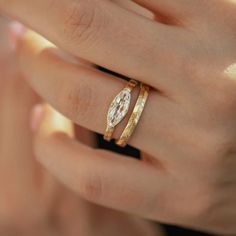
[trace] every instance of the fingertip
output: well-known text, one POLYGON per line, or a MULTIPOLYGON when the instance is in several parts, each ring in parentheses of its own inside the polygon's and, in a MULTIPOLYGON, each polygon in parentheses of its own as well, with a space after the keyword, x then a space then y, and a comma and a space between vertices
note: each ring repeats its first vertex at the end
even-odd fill
POLYGON ((14 21, 9 24, 8 33, 8 40, 10 48, 13 51, 15 51, 17 47, 17 45, 20 39, 27 31, 27 29, 21 23, 14 21))
POLYGON ((42 139, 42 140, 50 138, 55 136, 55 134, 64 134, 69 137, 72 138, 74 137, 74 126, 72 122, 61 114, 49 105, 47 104, 38 104, 33 107, 33 108, 30 115, 30 128, 34 135, 38 139, 42 139))
POLYGON ((34 106, 31 113, 30 118, 30 127, 32 131, 33 132, 37 132, 37 130, 38 130, 43 119, 44 113, 44 108, 42 104, 38 104, 34 106))
MULTIPOLYGON (((30 125, 31 129, 34 134, 34 140, 33 138, 34 146, 34 152, 37 160, 41 160, 49 151, 51 154, 51 150, 57 150, 57 145, 66 145, 67 142, 63 139, 65 141, 61 141, 61 137, 67 137, 67 139, 72 139, 74 136, 74 128, 73 123, 54 109, 47 104, 37 104, 32 110, 30 120, 30 125)), ((53 152, 52 156, 56 154, 53 152)))

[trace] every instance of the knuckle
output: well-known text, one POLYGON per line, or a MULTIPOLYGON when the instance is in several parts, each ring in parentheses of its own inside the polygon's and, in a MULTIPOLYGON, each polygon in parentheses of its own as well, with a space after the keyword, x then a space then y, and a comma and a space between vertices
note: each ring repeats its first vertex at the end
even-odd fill
POLYGON ((223 114, 227 114, 227 115, 235 109, 236 105, 236 89, 234 85, 230 83, 226 85, 223 82, 213 88, 215 91, 214 96, 211 97, 212 106, 215 111, 219 111, 217 112, 223 114))
POLYGON ((190 225, 201 225, 203 224, 203 220, 204 218, 205 220, 208 215, 210 207, 211 208, 214 198, 213 200, 212 194, 208 188, 209 186, 201 186, 193 188, 186 193, 186 197, 184 203, 178 206, 176 212, 177 212, 177 216, 179 221, 179 223, 181 223, 185 222, 185 224, 190 225), (193 205, 193 201, 194 199, 194 203, 193 205))
POLYGON ((223 206, 225 210, 227 208, 224 204, 223 202, 218 202, 216 206, 213 206, 211 210, 209 210, 207 215, 204 216, 206 220, 204 223, 204 228, 205 228, 220 235, 235 235, 236 230, 235 219, 235 215, 231 213, 229 212, 231 211, 226 212, 226 211, 221 209, 223 209, 222 205, 223 206))
MULTIPOLYGON (((195 224, 197 225, 206 215, 211 205, 212 200, 209 191, 208 186, 199 186, 199 182, 195 187, 189 187, 188 191, 185 191, 185 197, 179 190, 175 191, 171 190, 173 194, 165 193, 161 196, 158 195, 156 199, 158 199, 157 203, 158 207, 155 204, 152 205, 151 212, 154 211, 154 216, 158 217, 162 217, 166 222, 170 221, 179 224, 184 224, 189 226, 195 224), (181 201, 173 201, 173 195, 177 199, 181 199, 181 201), (157 213, 156 211, 157 207, 159 210, 157 213), (193 203, 194 200, 194 205, 193 203)), ((181 189, 183 188, 180 185, 181 189)), ((185 189, 184 185, 183 189, 185 189)))
POLYGON ((202 65, 199 63, 200 62, 193 57, 193 54, 191 51, 180 57, 176 58, 176 60, 175 60, 177 65, 176 68, 181 72, 184 77, 189 79, 193 82, 198 81, 199 83, 199 79, 202 78, 203 73, 202 72, 202 65))
POLYGON ((235 212, 234 212, 227 210, 228 207, 231 202, 231 199, 229 198, 226 199, 222 194, 216 194, 215 188, 204 192, 205 195, 208 195, 208 199, 207 204, 205 202, 205 209, 204 207, 195 219, 196 225, 201 225, 203 229, 205 229, 204 228, 221 235, 234 235, 236 231, 235 218, 235 212))
POLYGON ((100 22, 101 24, 101 19, 99 19, 100 14, 98 14, 97 6, 97 2, 96 1, 86 0, 74 0, 70 7, 68 8, 64 22, 64 31, 66 38, 73 42, 77 42, 81 43, 89 41, 90 42, 96 38, 97 33, 96 33, 99 28, 100 22))
POLYGON ((196 200, 196 204, 193 205, 192 210, 192 214, 193 219, 196 219, 200 221, 205 218, 208 214, 209 210, 210 209, 212 204, 214 200, 214 196, 212 192, 211 194, 211 190, 208 189, 209 187, 210 186, 205 186, 201 188, 200 187, 197 195, 196 193, 196 195, 198 199, 196 200), (207 189, 204 189, 204 187, 207 188, 207 189))
POLYGON ((65 86, 64 87, 63 84, 61 89, 64 91, 60 94, 65 94, 59 98, 59 103, 62 104, 62 107, 66 115, 70 117, 74 120, 80 123, 84 123, 90 118, 88 117, 92 117, 95 109, 96 108, 94 104, 93 89, 90 87, 85 85, 85 86, 80 85, 71 87, 71 85, 69 88, 65 86))
POLYGON ((201 146, 202 148, 200 152, 200 157, 199 159, 201 163, 203 162, 207 168, 211 169, 211 171, 217 173, 219 167, 222 160, 224 160, 227 154, 231 148, 231 143, 228 137, 226 137, 223 133, 216 131, 210 131, 208 135, 205 135, 205 137, 202 137, 201 146))
POLYGON ((81 188, 81 193, 84 198, 90 201, 97 202, 103 197, 103 181, 101 176, 97 174, 87 172, 83 178, 83 180, 81 188))
POLYGON ((204 97, 205 105, 205 109, 202 113, 204 114, 203 118, 204 124, 208 127, 208 131, 210 131, 206 135, 211 145, 208 147, 213 147, 213 149, 218 150, 222 150, 227 149, 232 141, 232 137, 233 133, 228 131, 232 130, 236 114, 235 112, 236 104, 236 95, 234 87, 228 88, 224 88, 224 86, 221 82, 220 87, 212 85, 210 90, 206 91, 202 91, 212 95, 210 96, 204 97))

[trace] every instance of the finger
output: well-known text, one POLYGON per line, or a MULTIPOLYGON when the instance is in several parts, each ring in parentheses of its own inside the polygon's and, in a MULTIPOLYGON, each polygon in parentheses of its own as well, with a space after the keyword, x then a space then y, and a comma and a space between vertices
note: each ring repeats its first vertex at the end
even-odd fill
MULTIPOLYGON (((67 132, 58 127, 59 122, 55 122, 55 115, 49 108, 44 108, 44 114, 39 124, 39 126, 35 134, 35 152, 39 161, 54 175, 63 183, 84 198, 97 204, 123 211, 133 213, 152 218, 152 206, 157 203, 158 195, 163 191, 161 190, 165 185, 165 180, 166 176, 165 172, 159 171, 137 160, 121 156, 108 152, 99 150, 95 150, 76 142, 70 138, 67 132), (150 189, 150 185, 156 186, 150 189), (139 175, 143 176, 142 180, 139 175)), ((59 114, 56 119, 61 119, 59 114)), ((160 216, 162 210, 160 208, 160 216)))
POLYGON ((23 226, 42 218, 48 213, 47 209, 51 209, 55 191, 57 191, 59 186, 56 184, 50 175, 40 168, 34 157, 32 149, 32 133, 30 132, 29 119, 32 107, 37 103, 41 101, 40 97, 32 90, 19 71, 15 59, 14 45, 20 32, 19 27, 14 24, 4 33, 9 37, 8 46, 12 48, 3 65, 0 61, 0 129, 0 185, 2 189, 0 196, 1 222, 17 222, 21 219, 20 224, 23 226), (25 211, 25 206, 33 210, 24 214, 24 218, 19 218, 21 213, 25 211), (34 206, 42 202, 41 206, 37 205, 37 210, 34 206), (36 192, 35 186, 39 187, 36 192))
POLYGON ((192 17, 196 15, 200 15, 198 14, 203 11, 206 6, 210 3, 212 4, 211 1, 204 1, 184 0, 175 0, 177 1, 169 0, 132 0, 135 2, 155 13, 159 15, 160 14, 168 17, 172 23, 182 23, 180 22, 185 21, 190 17, 192 17))
POLYGON ((29 114, 33 105, 40 100, 39 98, 29 86, 23 78, 17 67, 14 53, 12 50, 13 41, 17 42, 22 28, 14 23, 9 23, 5 28, 3 38, 5 42, 2 46, 8 53, 0 53, 3 58, 0 62, 0 74, 1 72, 0 81, 0 128, 1 132, 0 139, 0 148, 2 165, 6 171, 6 169, 11 170, 10 176, 24 174, 25 176, 26 170, 23 174, 22 169, 28 170, 29 172, 33 165, 31 147, 31 134, 28 125, 29 114), (16 165, 19 156, 22 156, 20 163, 16 165), (13 166, 18 167, 13 171, 13 166), (23 136, 26 138, 19 138, 23 136), (19 168, 20 166, 24 168, 19 168))
MULTIPOLYGON (((33 33, 28 33, 22 43, 20 51, 20 58, 21 66, 24 71, 26 76, 31 78, 31 84, 37 92, 57 109, 76 123, 95 132, 104 133, 106 126, 106 118, 109 105, 113 99, 124 87, 126 83, 114 76, 103 73, 91 68, 65 61, 56 54, 57 50, 53 50, 47 47, 48 43, 33 33)), ((150 96, 139 124, 129 143, 138 148, 148 151, 153 152, 159 143, 164 141, 161 137, 161 132, 159 137, 155 136, 160 132, 153 132, 154 123, 166 128, 168 120, 172 120, 172 113, 174 104, 168 99, 155 91, 151 91, 150 96)), ((114 138, 118 138, 126 125, 132 109, 130 109, 130 112, 116 130, 114 134, 114 138)), ((132 108, 137 96, 137 91, 134 91, 132 98, 132 108)), ((163 147, 163 143, 159 146, 163 147)))
MULTIPOLYGON (((0 201, 1 214, 0 219, 1 223, 6 221, 11 222, 20 222, 14 220, 19 216, 19 213, 25 212, 25 206, 34 209, 35 204, 38 199, 38 191, 35 191, 35 171, 37 163, 33 157, 32 146, 32 135, 28 126, 30 112, 32 107, 39 99, 29 86, 17 72, 13 62, 8 59, 8 64, 3 67, 0 64, 0 133, 0 184, 1 188, 0 201)), ((28 223, 40 217, 45 213, 44 208, 39 211, 32 211, 28 215, 28 211, 24 216, 24 218, 20 221, 21 224, 28 223)), ((49 204, 45 200, 44 205, 49 204)), ((37 178, 39 176, 37 171, 37 178)))
POLYGON ((147 9, 143 7, 131 0, 109 0, 111 1, 128 10, 129 10, 146 17, 150 19, 154 19, 154 15, 152 11, 150 11, 147 9))
POLYGON ((23 1, 13 0, 6 7, 5 1, 0 0, 0 8, 19 19, 57 45, 71 53, 81 57, 91 62, 131 78, 146 82, 154 87, 158 86, 159 89, 167 88, 168 78, 161 73, 174 55, 183 55, 184 46, 173 44, 173 37, 177 41, 182 35, 182 31, 153 21, 125 9, 109 1, 66 0, 54 1, 44 0, 40 1, 22 0, 23 1), (156 76, 158 70, 159 77, 156 76))
POLYGON ((32 157, 31 142, 31 135, 30 130, 28 125, 29 115, 32 107, 39 99, 38 97, 32 90, 19 74, 15 73, 13 74, 8 74, 8 76, 4 78, 1 85, 0 120, 0 127, 1 133, 0 142, 1 162, 1 166, 5 170, 0 172, 5 176, 4 180, 9 174, 9 179, 13 179, 22 180, 27 183, 32 182, 28 178, 32 171, 32 168, 34 168, 35 163, 32 157))

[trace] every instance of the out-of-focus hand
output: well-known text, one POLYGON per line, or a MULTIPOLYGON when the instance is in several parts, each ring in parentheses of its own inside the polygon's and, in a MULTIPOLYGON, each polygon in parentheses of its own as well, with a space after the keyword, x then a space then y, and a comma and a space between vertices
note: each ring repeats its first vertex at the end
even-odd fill
MULTIPOLYGON (((15 62, 14 44, 17 34, 15 30, 20 29, 18 24, 13 24, 15 31, 8 30, 7 25, 2 24, 1 31, 1 44, 0 48, 1 52, 0 69, 0 190, 0 235, 9 236, 23 236, 27 235, 42 236, 100 236, 122 235, 133 236, 143 236, 162 235, 160 231, 150 223, 135 217, 94 205, 82 199, 61 184, 36 161, 33 151, 33 134, 30 128, 30 117, 33 109, 38 116, 40 115, 40 107, 35 105, 42 102, 40 98, 33 91, 28 85, 19 71, 15 62)), ((73 138, 74 134, 72 123, 52 109, 46 105, 47 114, 44 114, 47 120, 45 132, 57 132, 62 131, 67 133, 73 138)), ((77 135, 81 141, 91 145, 93 141, 91 136, 81 128, 77 127, 77 135)), ((31 120, 31 128, 34 129, 36 120, 31 120)))

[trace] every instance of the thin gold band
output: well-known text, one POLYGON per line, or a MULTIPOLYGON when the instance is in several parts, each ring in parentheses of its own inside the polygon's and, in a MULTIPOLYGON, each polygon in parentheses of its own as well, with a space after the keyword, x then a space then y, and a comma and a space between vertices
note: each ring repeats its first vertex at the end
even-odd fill
POLYGON ((145 85, 141 83, 140 86, 140 91, 139 96, 138 98, 132 114, 119 140, 117 140, 116 144, 121 147, 125 147, 135 130, 138 124, 144 109, 146 103, 149 95, 149 90, 150 90, 149 86, 145 85))
POLYGON ((104 135, 104 139, 107 141, 111 141, 115 128, 125 117, 127 114, 130 106, 131 98, 131 93, 134 88, 138 85, 137 81, 131 79, 123 90, 115 97, 110 106, 108 111, 107 118, 107 125, 106 130, 104 135))

